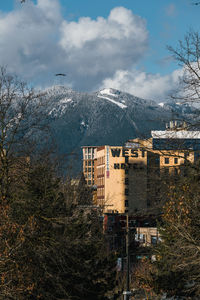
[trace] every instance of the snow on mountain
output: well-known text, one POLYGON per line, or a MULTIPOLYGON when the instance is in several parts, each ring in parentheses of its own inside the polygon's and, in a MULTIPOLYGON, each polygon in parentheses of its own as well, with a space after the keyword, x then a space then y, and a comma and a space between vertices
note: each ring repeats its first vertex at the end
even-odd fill
POLYGON ((64 99, 60 101, 59 101, 56 106, 51 109, 48 113, 48 114, 52 116, 57 117, 59 116, 60 117, 65 113, 67 109, 67 105, 66 104, 72 101, 70 100, 72 99, 68 99, 68 101, 64 99))
POLYGON ((164 107, 164 103, 162 102, 157 104, 160 105, 158 106, 164 107))
POLYGON ((60 104, 65 104, 71 102, 73 100, 71 98, 67 99, 68 98, 65 98, 60 100, 60 104))
POLYGON ((47 87, 44 91, 47 95, 52 96, 52 94, 55 96, 59 96, 63 95, 63 96, 67 93, 65 92, 69 93, 73 93, 73 90, 70 88, 64 87, 66 86, 59 85, 55 85, 53 86, 52 86, 48 88, 47 87))
POLYGON ((112 97, 117 98, 119 99, 118 95, 114 94, 114 91, 116 90, 110 89, 104 89, 100 91, 99 92, 97 95, 98 99, 99 98, 105 99, 115 104, 121 108, 123 109, 128 107, 124 104, 123 104, 125 102, 123 99, 123 103, 122 102, 121 104, 122 100, 121 102, 116 100, 117 99, 112 99, 112 97))
POLYGON ((98 95, 99 98, 105 99, 115 104, 121 108, 123 109, 128 107, 127 106, 123 104, 113 100, 107 97, 98 95))
POLYGON ((98 92, 103 95, 108 95, 113 97, 117 97, 117 94, 116 96, 113 92, 112 94, 112 89, 104 89, 98 92))
POLYGON ((188 106, 178 105, 173 102, 162 102, 159 104, 153 101, 145 100, 123 92, 114 89, 108 88, 92 93, 86 93, 76 92, 63 86, 56 86, 47 90, 47 105, 45 112, 49 127, 59 153, 67 155, 66 158, 71 153, 77 153, 77 159, 73 161, 73 166, 77 164, 77 169, 80 170, 81 160, 81 146, 86 145, 122 145, 129 139, 137 137, 150 137, 150 130, 161 130, 165 129, 165 124, 170 120, 176 118, 180 119, 184 117, 191 116, 191 110, 188 106))

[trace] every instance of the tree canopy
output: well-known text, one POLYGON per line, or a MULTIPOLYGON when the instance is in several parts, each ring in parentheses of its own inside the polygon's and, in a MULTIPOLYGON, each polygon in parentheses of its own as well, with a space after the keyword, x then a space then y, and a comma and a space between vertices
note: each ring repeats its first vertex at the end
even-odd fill
POLYGON ((43 124, 41 119, 43 95, 34 91, 16 77, 8 74, 5 69, 1 67, 0 72, 0 298, 9 300, 48 299, 69 299, 108 299, 108 293, 115 287, 115 278, 116 258, 114 254, 108 253, 104 239, 99 211, 93 208, 91 191, 85 185, 83 178, 72 181, 58 175, 56 163, 49 150, 43 153, 43 148, 35 144, 34 133, 38 135, 38 129, 46 130, 46 124, 43 124))

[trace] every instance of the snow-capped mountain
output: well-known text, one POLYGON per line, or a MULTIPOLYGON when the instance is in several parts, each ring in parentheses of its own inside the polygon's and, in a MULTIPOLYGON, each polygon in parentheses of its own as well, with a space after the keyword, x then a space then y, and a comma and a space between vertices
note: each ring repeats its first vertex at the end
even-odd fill
POLYGON ((92 93, 79 93, 61 86, 56 86, 47 90, 48 106, 45 113, 54 139, 58 150, 62 154, 66 154, 74 153, 78 155, 76 161, 79 168, 81 163, 81 146, 86 145, 121 145, 129 139, 137 137, 148 137, 151 130, 164 129, 167 121, 174 119, 186 117, 193 113, 192 108, 186 105, 182 105, 171 102, 159 104, 153 101, 145 100, 117 90, 108 88, 92 93))

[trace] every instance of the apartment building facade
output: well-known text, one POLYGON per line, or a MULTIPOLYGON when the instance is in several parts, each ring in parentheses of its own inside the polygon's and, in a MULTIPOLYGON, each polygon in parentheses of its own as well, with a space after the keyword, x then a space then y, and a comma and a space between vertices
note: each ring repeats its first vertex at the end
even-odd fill
POLYGON ((84 146, 83 148, 82 146, 83 156, 83 172, 87 185, 90 186, 90 187, 95 185, 96 183, 96 172, 97 154, 97 147, 95 146, 84 146))
POLYGON ((97 148, 97 204, 104 206, 104 211, 117 213, 132 212, 138 209, 141 209, 147 205, 143 201, 146 197, 146 191, 141 186, 146 185, 147 175, 147 171, 146 167, 147 161, 147 152, 142 149, 134 149, 121 146, 111 146, 105 145, 97 148))
POLYGON ((134 213, 138 211, 144 211, 154 206, 160 201, 160 197, 163 193, 165 185, 164 182, 168 175, 172 175, 179 176, 181 168, 188 162, 194 163, 200 156, 200 131, 190 131, 174 128, 169 128, 168 130, 162 131, 152 131, 151 138, 147 140, 137 139, 130 140, 123 146, 111 146, 107 145, 96 147, 83 147, 83 171, 87 182, 89 186, 95 186, 97 191, 96 198, 96 204, 103 207, 104 212, 109 213, 134 213))

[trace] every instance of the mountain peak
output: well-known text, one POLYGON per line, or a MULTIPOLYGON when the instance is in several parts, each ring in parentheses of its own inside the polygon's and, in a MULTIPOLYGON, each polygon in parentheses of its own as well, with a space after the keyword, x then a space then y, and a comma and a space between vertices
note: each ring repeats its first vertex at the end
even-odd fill
POLYGON ((125 101, 120 99, 119 96, 121 92, 117 90, 110 88, 106 88, 102 90, 101 89, 98 93, 97 91, 97 97, 103 99, 107 100, 111 102, 119 107, 123 109, 127 108, 127 105, 123 104, 125 103, 125 101))
POLYGON ((45 91, 48 95, 57 96, 59 95, 60 96, 63 94, 70 93, 68 92, 72 92, 74 91, 70 88, 62 85, 55 85, 51 86, 47 88, 46 89, 45 91))
POLYGON ((121 92, 118 90, 111 88, 105 88, 101 90, 100 89, 99 94, 104 95, 109 95, 113 97, 118 97, 119 96, 121 92))

